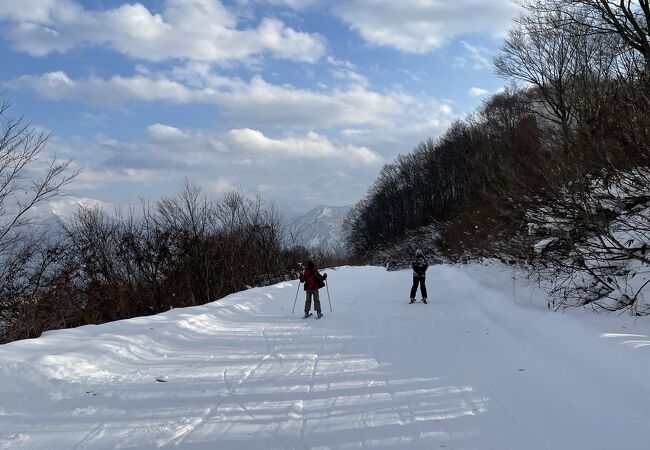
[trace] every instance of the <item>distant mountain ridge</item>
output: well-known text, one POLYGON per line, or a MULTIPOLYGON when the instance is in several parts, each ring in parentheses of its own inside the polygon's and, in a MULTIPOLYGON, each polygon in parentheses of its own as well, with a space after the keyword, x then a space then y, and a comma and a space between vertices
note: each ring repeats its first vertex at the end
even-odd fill
POLYGON ((334 206, 320 205, 301 216, 288 221, 287 227, 290 232, 295 238, 295 243, 310 248, 325 250, 340 250, 344 244, 343 224, 352 206, 334 206))
MULTIPOLYGON (((283 224, 289 233, 287 244, 301 245, 311 249, 340 251, 344 246, 343 224, 352 206, 334 206, 320 205, 306 213, 300 214, 294 211, 287 211, 283 224)), ((84 199, 75 199, 61 202, 51 202, 34 209, 32 216, 34 225, 40 230, 45 232, 49 240, 54 241, 63 234, 65 227, 77 212, 79 208, 89 208, 102 205, 96 205, 84 199)))

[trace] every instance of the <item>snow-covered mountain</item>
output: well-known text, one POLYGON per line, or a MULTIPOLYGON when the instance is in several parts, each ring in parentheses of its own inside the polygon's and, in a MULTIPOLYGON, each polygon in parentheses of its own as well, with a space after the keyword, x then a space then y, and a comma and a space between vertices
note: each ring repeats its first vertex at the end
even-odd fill
POLYGON ((36 206, 30 210, 30 216, 34 229, 34 233, 44 233, 47 240, 56 241, 63 235, 65 226, 70 221, 80 208, 89 208, 98 207, 106 210, 108 205, 96 200, 84 198, 69 197, 59 199, 45 202, 36 206))
POLYGON ((332 206, 320 205, 307 213, 291 220, 287 223, 287 227, 290 232, 295 238, 295 243, 311 248, 324 249, 340 249, 343 245, 343 224, 346 217, 352 206, 342 206, 338 207, 332 206))

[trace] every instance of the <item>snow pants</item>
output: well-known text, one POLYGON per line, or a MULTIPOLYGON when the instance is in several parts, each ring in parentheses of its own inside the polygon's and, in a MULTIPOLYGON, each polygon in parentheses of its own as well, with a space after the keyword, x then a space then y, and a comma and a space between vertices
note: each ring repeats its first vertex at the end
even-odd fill
POLYGON ((321 306, 319 298, 319 290, 308 290, 306 292, 305 313, 309 313, 311 309, 311 301, 313 296, 314 306, 315 310, 319 313, 321 312, 321 306))
POLYGON ((411 289, 410 296, 410 298, 415 298, 416 292, 417 292, 418 284, 419 284, 422 297, 422 298, 426 299, 427 297, 427 292, 425 282, 425 277, 420 277, 414 276, 413 279, 413 285, 411 289))

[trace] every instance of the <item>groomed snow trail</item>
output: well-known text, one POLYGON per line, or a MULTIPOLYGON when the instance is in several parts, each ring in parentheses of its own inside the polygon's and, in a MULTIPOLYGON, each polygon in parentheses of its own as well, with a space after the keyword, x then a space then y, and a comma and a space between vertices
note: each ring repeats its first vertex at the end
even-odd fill
POLYGON ((304 297, 301 289, 294 317, 290 314, 297 286, 296 281, 244 291, 203 307, 179 309, 155 316, 47 333, 42 338, 0 346, 0 449, 146 449, 175 448, 193 450, 234 449, 383 449, 646 450, 650 444, 650 338, 647 318, 636 322, 628 316, 597 317, 588 312, 550 313, 529 300, 531 291, 513 286, 511 277, 493 267, 432 266, 428 271, 429 304, 407 304, 411 272, 388 272, 376 267, 328 269, 333 310, 330 314, 326 289, 321 290, 324 319, 300 319, 304 297))

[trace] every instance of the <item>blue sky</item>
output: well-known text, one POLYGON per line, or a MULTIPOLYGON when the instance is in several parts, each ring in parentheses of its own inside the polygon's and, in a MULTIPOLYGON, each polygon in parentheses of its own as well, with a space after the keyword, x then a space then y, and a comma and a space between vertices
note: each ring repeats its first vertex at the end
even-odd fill
POLYGON ((451 122, 476 108, 488 93, 495 92, 505 84, 493 74, 491 62, 517 9, 509 0, 359 0, 337 1, 313 0, 147 0, 136 3, 114 0, 0 0, 0 85, 4 98, 12 103, 12 114, 23 114, 33 125, 54 131, 47 150, 85 169, 68 189, 75 198, 96 201, 107 206, 128 205, 143 197, 153 200, 179 191, 185 177, 202 186, 207 193, 217 195, 234 188, 303 212, 319 204, 344 205, 359 201, 384 164, 428 137, 438 137, 451 122))

